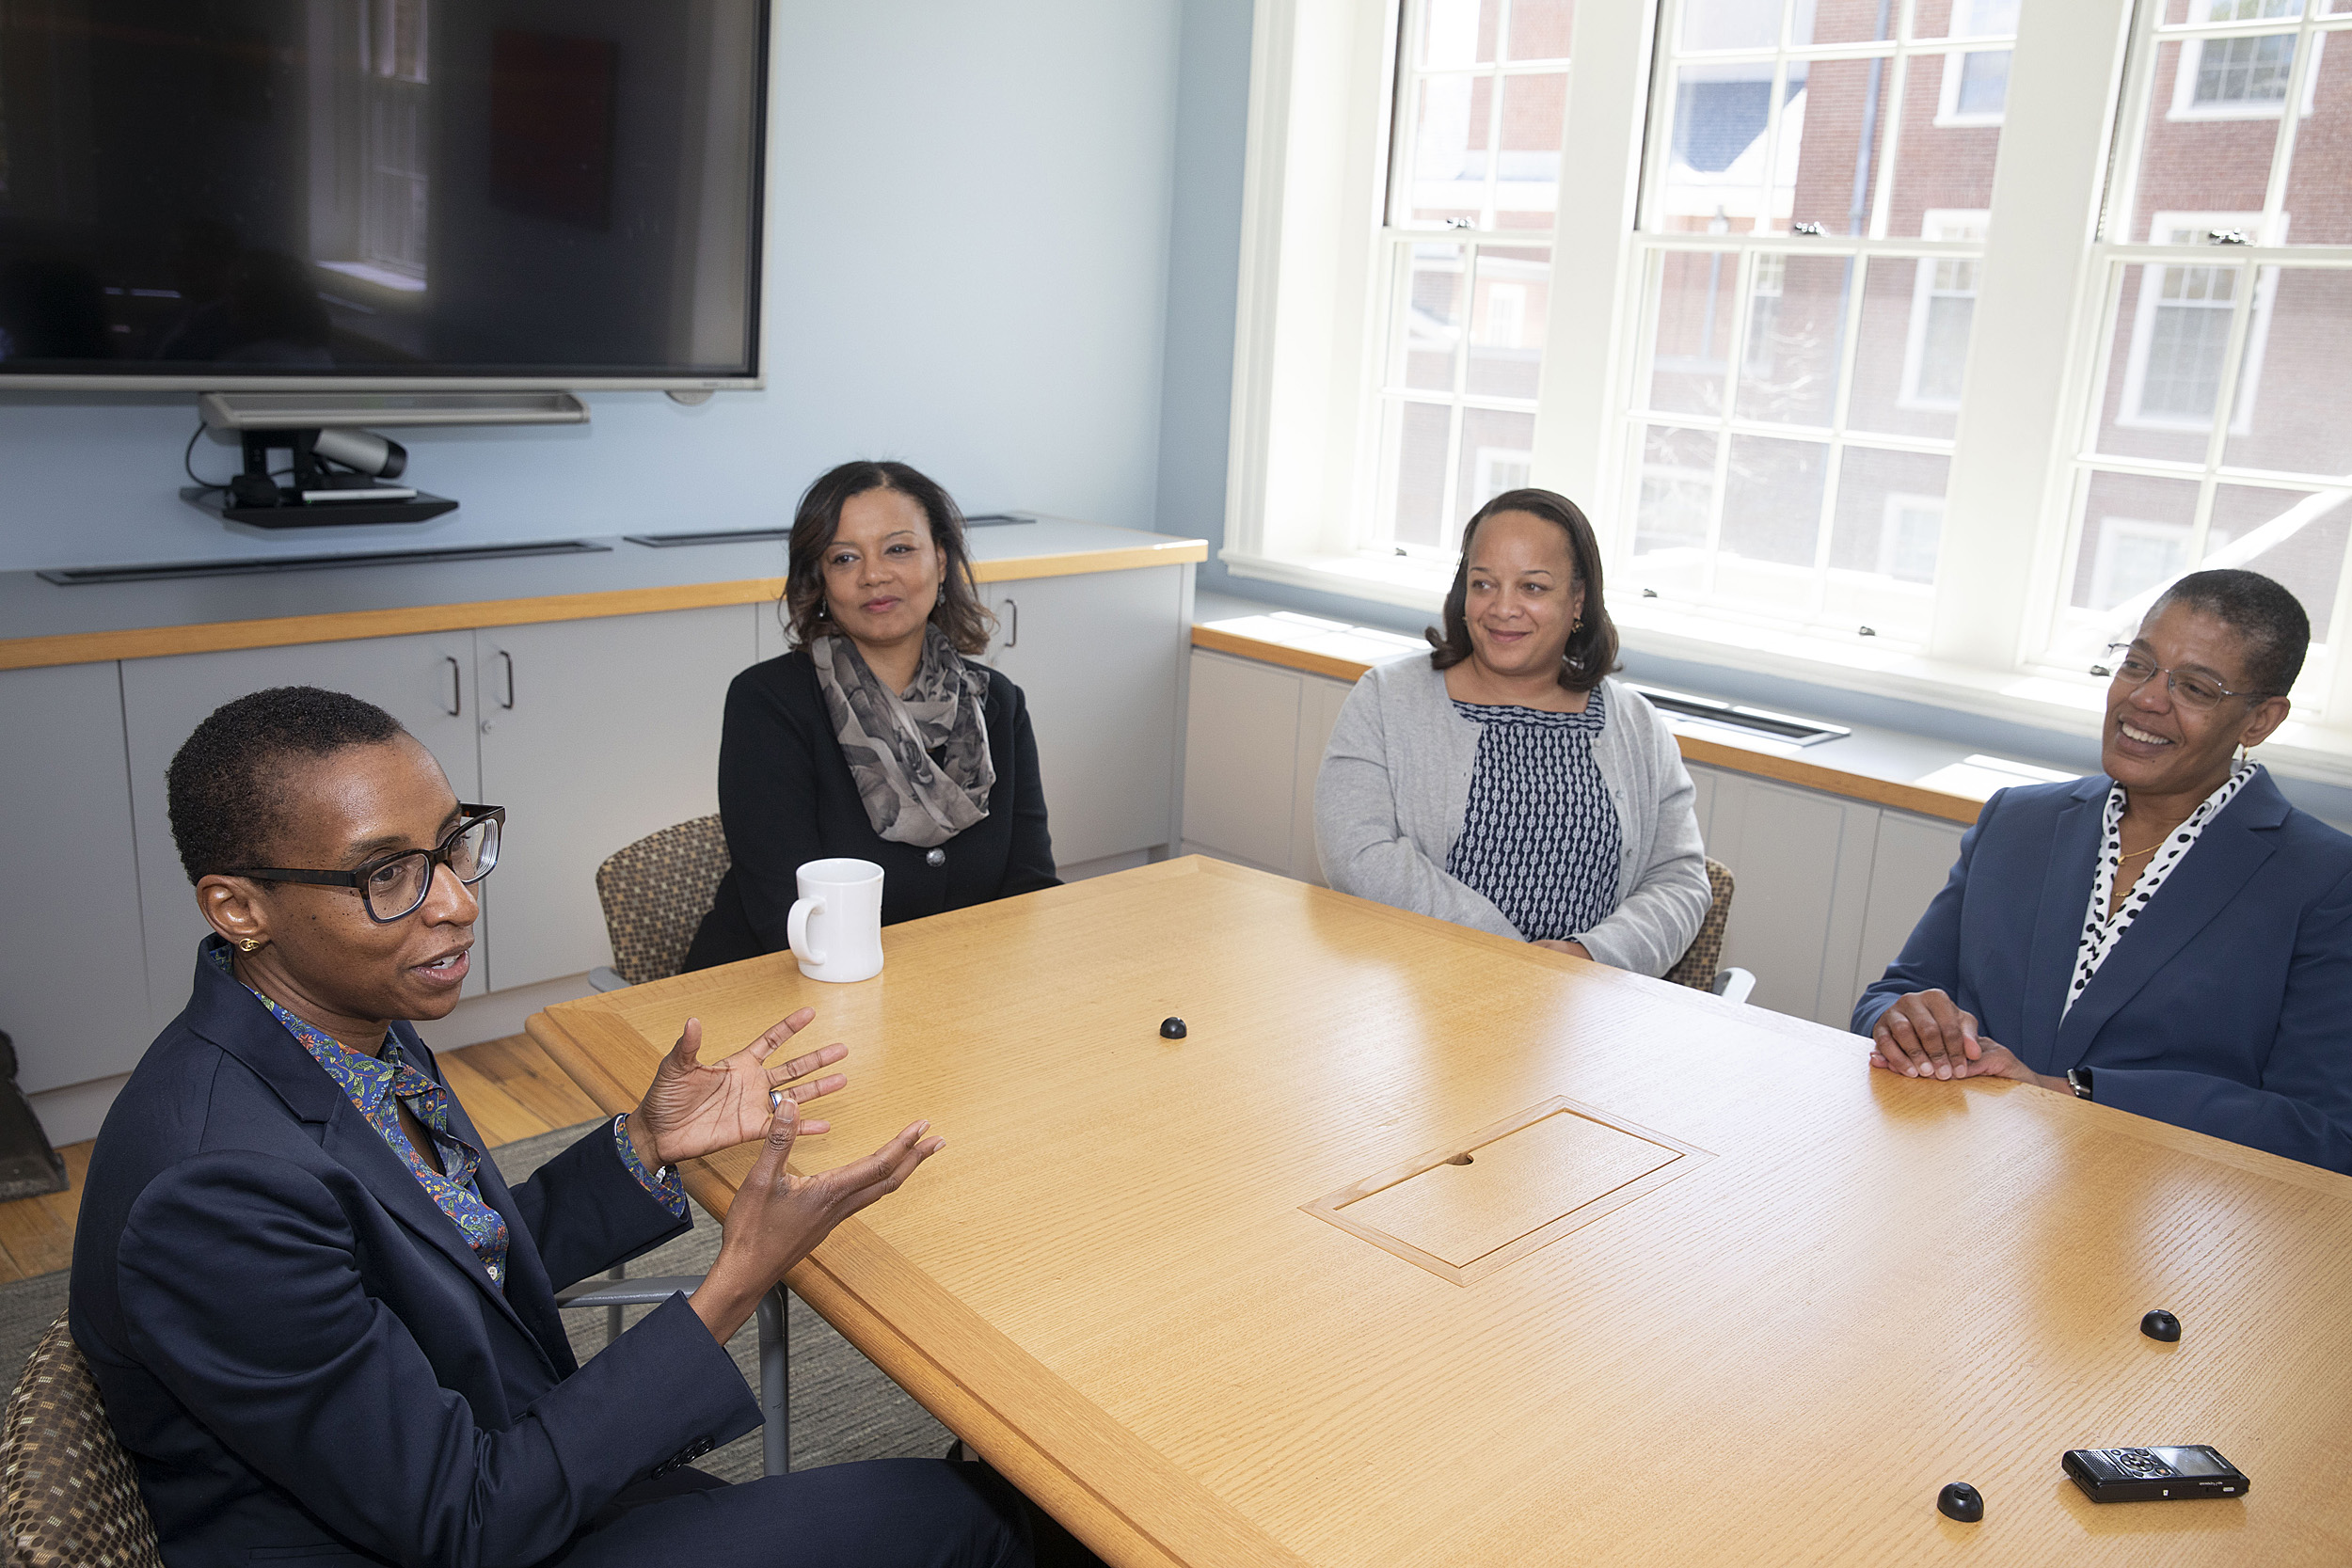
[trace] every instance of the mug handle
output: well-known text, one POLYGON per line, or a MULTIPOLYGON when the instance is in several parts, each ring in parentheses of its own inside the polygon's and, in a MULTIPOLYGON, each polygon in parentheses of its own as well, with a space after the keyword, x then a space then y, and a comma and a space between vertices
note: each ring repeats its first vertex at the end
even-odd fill
POLYGON ((824 953, 811 949, 806 945, 808 922, 812 915, 825 909, 825 899, 819 898, 799 898, 791 907, 787 919, 787 942, 797 958, 822 967, 827 961, 824 953))

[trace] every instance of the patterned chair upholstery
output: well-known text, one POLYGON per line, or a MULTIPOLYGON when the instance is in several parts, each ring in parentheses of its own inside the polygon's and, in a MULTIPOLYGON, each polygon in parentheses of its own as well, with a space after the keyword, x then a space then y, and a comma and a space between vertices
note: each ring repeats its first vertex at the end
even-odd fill
POLYGON ((713 815, 673 826, 638 840, 604 861, 595 877, 614 956, 612 969, 631 986, 678 974, 687 951, 704 915, 711 909, 717 885, 732 863, 719 816, 713 815))
POLYGON ((5 1524, 8 1565, 24 1568, 163 1568, 155 1528, 138 1490, 134 1465, 110 1430, 95 1382, 61 1314, 41 1338, 8 1400, 0 1425, 0 1524, 5 1524))
POLYGON ((1734 879, 1726 866, 1710 857, 1705 863, 1712 893, 1712 903, 1694 940, 1682 958, 1661 976, 1667 981, 1704 990, 1714 990, 1723 948, 1724 932, 1734 890, 1734 879))

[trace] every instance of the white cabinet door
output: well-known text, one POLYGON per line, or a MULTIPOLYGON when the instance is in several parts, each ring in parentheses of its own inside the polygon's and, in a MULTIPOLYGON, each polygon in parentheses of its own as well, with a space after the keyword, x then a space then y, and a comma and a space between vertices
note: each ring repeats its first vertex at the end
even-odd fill
POLYGON ((1000 621, 986 659, 1023 689, 1035 735, 1056 861, 1066 866, 1169 845, 1174 838, 1176 751, 1189 629, 1186 619, 1192 566, 1186 564, 982 584, 983 600, 1000 621))
POLYGON ((1879 978, 1904 944, 1920 916, 1945 883, 1957 858, 1959 843, 1965 830, 1958 824, 1890 810, 1882 813, 1857 962, 1857 990, 1879 978))
POLYGON ((1183 835, 1186 846, 1281 874, 1293 867, 1301 745, 1301 700, 1304 676, 1285 668, 1196 650, 1192 653, 1186 736, 1183 835))
MULTIPOLYGON (((19 1086, 33 1093, 124 1072, 134 1067, 154 1032, 148 1001, 130 785, 124 754, 119 666, 108 662, 0 672, 0 797, 9 807, 1 863, 11 894, 0 917, 0 1026, 16 1043, 19 1086)), ((190 951, 169 958, 183 999, 190 951)))
POLYGON ((1326 885, 1320 863, 1314 827, 1314 789, 1322 760, 1342 706, 1353 689, 1352 683, 1309 674, 1302 677, 1298 717, 1295 799, 1288 875, 1319 885, 1326 885))
MULTIPOLYGON (((458 631, 128 660, 121 664, 121 689, 147 963, 147 995, 151 1035, 185 1006, 199 942, 207 930, 171 840, 165 792, 165 769, 196 725, 229 699, 268 688, 303 684, 348 692, 385 708, 435 753, 460 800, 481 800, 474 724, 473 632, 458 631)), ((476 966, 465 984, 464 995, 485 990, 484 971, 476 966)), ((485 912, 480 942, 487 948, 493 941, 485 912)))
POLYGON ((717 811, 716 772, 725 693, 734 676, 755 659, 758 607, 730 606, 479 630, 481 775, 485 798, 509 809, 500 865, 484 887, 493 927, 487 945, 488 984, 499 990, 580 974, 612 959, 594 875, 605 858, 648 832, 717 811))
POLYGON ((1853 1001, 1853 979, 1878 814, 1876 807, 1724 772, 1715 778, 1709 852, 1733 871, 1736 886, 1722 961, 1750 970, 1758 977, 1753 1004, 1842 1027, 1853 1001))
POLYGON ((1718 770, 1699 766, 1687 766, 1695 789, 1694 812, 1704 843, 1708 846, 1708 854, 1713 855, 1713 834, 1711 821, 1719 776, 1718 770))

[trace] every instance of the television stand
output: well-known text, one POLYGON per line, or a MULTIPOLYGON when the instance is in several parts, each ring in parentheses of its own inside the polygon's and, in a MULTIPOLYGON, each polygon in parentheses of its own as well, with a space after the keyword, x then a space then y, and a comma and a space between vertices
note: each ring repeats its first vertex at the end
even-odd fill
POLYGON ((238 506, 228 490, 183 485, 178 492, 183 500, 225 521, 275 530, 326 527, 418 523, 457 509, 459 501, 417 491, 412 498, 391 500, 355 499, 302 503, 297 491, 280 490, 281 496, 291 498, 275 506, 238 506))

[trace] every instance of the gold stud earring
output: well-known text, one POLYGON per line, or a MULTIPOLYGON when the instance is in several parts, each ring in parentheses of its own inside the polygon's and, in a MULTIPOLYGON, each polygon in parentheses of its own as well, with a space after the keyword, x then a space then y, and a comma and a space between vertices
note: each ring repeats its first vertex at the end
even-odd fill
POLYGON ((238 941, 237 945, 242 952, 249 954, 259 950, 263 944, 262 939, 248 938, 238 941))

